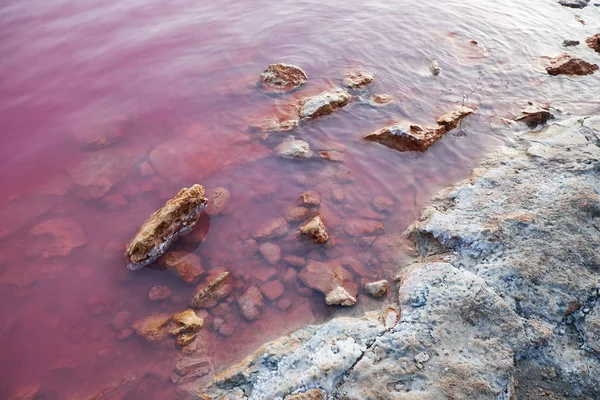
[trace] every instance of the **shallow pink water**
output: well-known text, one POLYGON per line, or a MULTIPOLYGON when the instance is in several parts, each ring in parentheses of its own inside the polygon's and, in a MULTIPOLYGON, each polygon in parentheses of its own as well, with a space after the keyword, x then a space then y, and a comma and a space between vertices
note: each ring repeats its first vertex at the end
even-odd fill
MULTIPOLYGON (((301 193, 317 185, 323 196, 321 212, 339 243, 335 252, 299 246, 291 234, 277 241, 284 253, 328 260, 343 257, 360 258, 368 272, 354 280, 390 277, 394 271, 344 235, 344 221, 366 214, 375 195, 392 197, 395 211, 383 221, 387 236, 401 233, 433 192, 467 175, 480 156, 523 126, 506 127, 500 118, 516 115, 528 100, 546 102, 568 114, 598 113, 599 75, 572 79, 545 75, 543 57, 562 53, 562 39, 583 39, 599 30, 600 9, 569 10, 547 0, 498 2, 473 0, 440 2, 276 1, 176 1, 20 0, 0 4, 0 183, 0 398, 73 399, 112 398, 184 398, 181 390, 168 377, 180 351, 170 339, 161 345, 149 345, 135 335, 120 341, 111 320, 121 311, 131 312, 130 322, 156 312, 184 311, 192 287, 157 269, 126 271, 121 252, 140 224, 179 189, 197 182, 210 189, 223 185, 233 195, 225 215, 202 220, 211 227, 204 242, 179 246, 200 256, 206 271, 225 267, 233 273, 237 287, 231 300, 249 285, 265 279, 281 279, 289 268, 283 263, 269 268, 259 254, 247 259, 240 255, 236 243, 251 236, 267 220, 284 215, 301 193), (314 150, 344 147, 344 164, 356 179, 345 185, 330 178, 339 166, 322 161, 296 162, 275 158, 270 151, 288 135, 272 135, 266 142, 245 130, 248 122, 284 106, 288 101, 338 84, 342 69, 361 66, 374 73, 377 80, 341 111, 298 128, 291 134, 308 141, 314 150), (479 110, 462 125, 464 135, 449 135, 424 154, 400 153, 360 139, 363 135, 401 117, 426 124, 464 100, 479 110), (271 62, 288 62, 304 67, 310 80, 295 94, 275 97, 263 94, 256 85, 260 72, 271 62), (125 136, 113 145, 96 151, 83 150, 74 138, 123 115, 126 119, 125 136), (81 226, 80 245, 66 255, 56 249, 72 245, 69 234, 63 243, 32 233, 39 224, 65 217, 81 226), (148 290, 157 284, 171 287, 176 297, 164 304, 148 302, 148 290), (385 107, 372 107, 364 100, 370 93, 389 93, 397 99, 385 107), (340 205, 329 199, 330 187, 342 187, 347 199, 340 205), (444 72, 437 78, 429 75, 430 59, 438 59, 444 72), (157 173, 142 177, 138 165, 148 160, 157 173), (123 381, 128 382, 121 393, 106 391, 123 381), (574 19, 577 14, 589 23, 582 25, 574 19)), ((324 306, 321 294, 303 298, 296 291, 298 284, 287 284, 285 295, 293 304, 285 313, 269 301, 259 322, 246 323, 232 304, 236 331, 230 339, 219 335, 207 324, 204 334, 217 371, 248 354, 256 345, 308 323, 322 321, 339 311, 324 306)), ((600 57, 582 45, 569 51, 597 63, 600 57)), ((362 293, 356 308, 374 306, 362 293)))

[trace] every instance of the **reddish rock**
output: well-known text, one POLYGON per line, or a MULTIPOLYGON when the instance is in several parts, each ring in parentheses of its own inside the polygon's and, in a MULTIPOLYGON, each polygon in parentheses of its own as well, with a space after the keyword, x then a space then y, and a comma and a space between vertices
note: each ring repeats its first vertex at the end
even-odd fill
POLYGON ((283 283, 289 287, 291 287, 297 283, 297 278, 298 274, 296 270, 293 268, 288 268, 284 274, 282 278, 283 283))
POLYGON ((363 208, 359 209, 356 214, 358 218, 371 219, 383 221, 387 218, 387 215, 380 212, 377 212, 370 209, 363 208))
POLYGON ((349 236, 354 237, 358 237, 378 235, 384 234, 385 232, 383 225, 379 221, 373 220, 367 220, 353 219, 348 221, 345 226, 345 231, 349 236))
POLYGON ((155 174, 155 171, 148 161, 142 161, 138 166, 140 174, 143 177, 147 177, 151 176, 155 174))
POLYGON ((30 235, 35 238, 27 249, 27 254, 34 257, 47 258, 57 256, 65 256, 71 253, 71 251, 85 244, 86 242, 86 236, 81 226, 75 219, 69 218, 55 218, 43 222, 37 225, 30 231, 30 235))
POLYGON ((277 303, 277 307, 282 311, 287 311, 290 307, 292 305, 292 301, 291 300, 287 298, 282 298, 284 299, 280 299, 277 303))
POLYGON ((215 307, 211 310, 211 314, 214 316, 219 316, 221 317, 231 313, 233 311, 232 310, 231 306, 227 303, 221 303, 215 307))
POLYGON ((175 336, 179 335, 183 333, 194 333, 202 329, 204 322, 202 318, 198 317, 194 310, 185 310, 185 311, 175 314, 172 321, 171 325, 169 328, 169 334, 175 336))
POLYGON ((392 102, 394 99, 394 97, 388 94, 375 94, 370 97, 371 104, 372 103, 373 105, 373 103, 377 105, 383 105, 392 102))
POLYGON ((456 109, 441 116, 437 119, 437 123, 447 132, 457 128, 460 122, 469 115, 473 114, 475 110, 471 108, 463 106, 456 107, 456 109))
POLYGON ((301 195, 300 198, 300 204, 303 206, 316 206, 320 205, 321 199, 320 200, 320 195, 317 191, 313 190, 309 190, 301 195))
POLYGON ((260 290, 265 297, 272 301, 280 297, 284 293, 285 289, 282 283, 278 280, 274 280, 260 285, 260 290))
POLYGON ((329 151, 321 151, 320 150, 319 155, 322 159, 335 162, 343 162, 344 158, 344 157, 343 153, 333 150, 329 151))
POLYGON ((170 298, 172 294, 172 292, 168 287, 164 286, 155 286, 151 288, 151 289, 148 297, 150 301, 162 301, 166 300, 170 298))
POLYGON ((115 315, 115 316, 112 321, 112 324, 115 329, 120 331, 124 329, 128 322, 131 317, 131 313, 127 311, 122 311, 115 315))
POLYGON ((273 93, 282 93, 291 92, 304 83, 307 79, 306 73, 299 67, 292 65, 280 63, 270 64, 269 66, 261 75, 262 86, 264 90, 273 93))
POLYGON ((290 396, 285 399, 287 400, 324 400, 326 399, 326 395, 324 391, 320 389, 310 389, 305 392, 298 393, 291 395, 290 396))
POLYGON ((343 107, 349 103, 352 97, 348 92, 340 88, 333 88, 304 100, 301 108, 299 112, 299 116, 301 121, 313 119, 321 116, 330 114, 336 110, 343 107))
POLYGON ((162 262, 166 265, 167 269, 179 277, 184 281, 191 284, 196 283, 204 272, 204 270, 202 266, 200 257, 192 253, 188 253, 181 251, 176 252, 172 251, 166 253, 162 259, 162 262))
POLYGON ((83 148, 87 150, 100 150, 118 142, 125 134, 125 126, 128 120, 124 117, 119 117, 112 120, 95 126, 90 129, 82 130, 77 130, 73 135, 78 144, 83 148))
POLYGON ((199 185, 195 185, 190 188, 184 188, 173 198, 168 201, 163 207, 151 215, 142 225, 134 237, 126 247, 125 255, 129 260, 128 268, 134 270, 139 269, 153 262, 165 253, 173 242, 180 236, 189 233, 196 225, 198 217, 207 204, 207 200, 204 196, 204 188, 199 185))
POLYGON ((278 274, 279 270, 276 267, 263 265, 265 263, 259 262, 256 264, 251 264, 248 269, 245 279, 248 280, 251 278, 257 279, 261 282, 265 282, 269 281, 278 274))
POLYGON ((253 256, 258 250, 258 243, 253 239, 248 239, 246 240, 242 240, 236 243, 235 247, 235 251, 243 258, 249 258, 253 256))
POLYGON ((221 318, 215 318, 213 321, 213 325, 212 325, 214 330, 217 331, 218 331, 225 321, 221 318))
POLYGON ((240 296, 237 300, 238 305, 243 316, 248 320, 254 320, 258 318, 263 307, 263 300, 261 292, 256 286, 252 286, 247 289, 245 293, 240 296))
POLYGON ((299 120, 287 119, 279 119, 271 118, 259 120, 252 122, 248 125, 248 129, 251 133, 256 131, 265 133, 276 132, 281 132, 290 131, 296 128, 299 124, 299 120))
POLYGON ((235 329, 234 325, 231 323, 225 323, 221 325, 219 329, 219 333, 224 336, 230 336, 234 334, 235 329))
POLYGON ((119 340, 124 340, 132 336, 134 332, 132 329, 124 329, 118 333, 117 338, 119 340))
POLYGON ((302 257, 294 256, 288 256, 284 258, 284 261, 288 264, 297 269, 302 267, 306 264, 306 260, 302 257))
POLYGON ((343 267, 348 269, 360 276, 365 276, 367 275, 368 271, 364 265, 360 260, 353 257, 344 257, 340 262, 340 263, 343 267))
POLYGON ((587 45, 598 53, 600 53, 600 33, 594 35, 589 37, 585 40, 587 45))
POLYGON ((281 259, 281 251, 280 247, 273 243, 267 242, 259 245, 259 250, 260 254, 264 257, 267 262, 272 265, 277 265, 281 259))
POLYGON ((258 240, 265 240, 277 238, 285 236, 288 230, 288 224, 285 218, 277 218, 266 223, 258 232, 254 234, 254 238, 258 240))
POLYGON ((375 209, 380 212, 392 212, 394 203, 392 199, 388 197, 382 196, 377 196, 373 199, 372 204, 375 209))
POLYGON ((212 216, 216 216, 222 214, 228 203, 230 199, 230 193, 226 188, 219 187, 212 191, 207 196, 208 200, 208 204, 206 208, 206 213, 212 216))
POLYGON ((344 73, 343 78, 343 84, 345 87, 353 89, 360 88, 374 81, 374 76, 370 72, 363 70, 355 70, 353 71, 349 71, 344 73))
POLYGON ((592 74, 599 68, 597 64, 592 64, 577 57, 575 57, 567 53, 564 53, 550 60, 550 65, 546 67, 546 69, 549 75, 585 75, 592 74))
POLYGON ((152 342, 162 341, 167 335, 167 326, 171 319, 170 315, 164 314, 155 314, 141 320, 135 321, 132 326, 133 330, 140 336, 144 337, 147 341, 152 342))
POLYGON ((329 238, 327 231, 319 215, 317 215, 303 226, 302 226, 298 232, 298 237, 305 237, 310 238, 319 244, 327 242, 329 238))
POLYGON ((214 271, 206 277, 205 281, 196 287, 192 294, 190 301, 191 306, 195 308, 212 308, 216 306, 218 302, 229 295, 233 289, 232 278, 230 273, 226 271, 214 271))
POLYGON ((114 210, 128 206, 128 202, 126 198, 121 194, 112 194, 114 195, 109 195, 104 197, 101 201, 104 206, 108 209, 110 210, 114 210))
POLYGON ((352 275, 339 264, 331 263, 325 263, 311 260, 299 274, 299 278, 306 286, 319 291, 325 295, 325 301, 327 305, 333 305, 352 306, 356 301, 357 290, 356 286, 352 281, 352 275))
POLYGON ((342 188, 333 188, 331 191, 332 199, 337 203, 342 203, 345 199, 345 194, 342 188))
POLYGON ((285 219, 289 222, 299 222, 315 216, 316 212, 314 210, 304 207, 295 207, 286 212, 285 219))
POLYGON ((386 280, 379 280, 381 281, 372 282, 365 284, 364 288, 366 292, 375 297, 381 297, 386 295, 389 289, 389 282, 386 280))
POLYGON ((446 133, 438 128, 423 128, 418 125, 411 124, 404 122, 400 122, 393 125, 380 129, 365 136, 364 139, 382 144, 387 147, 400 151, 425 151, 434 143, 446 133))

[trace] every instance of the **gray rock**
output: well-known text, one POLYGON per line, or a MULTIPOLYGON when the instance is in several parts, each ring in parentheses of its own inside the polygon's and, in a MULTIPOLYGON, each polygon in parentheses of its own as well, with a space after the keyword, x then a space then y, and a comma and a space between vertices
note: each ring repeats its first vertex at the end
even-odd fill
POLYGON ((565 39, 563 42, 563 47, 578 46, 580 43, 581 42, 577 40, 573 40, 565 39))
POLYGON ((313 157, 313 152, 310 148, 309 144, 305 141, 296 139, 292 137, 283 141, 275 150, 278 156, 285 158, 296 159, 309 159, 313 157))
POLYGON ((365 291, 371 295, 375 297, 381 297, 386 295, 390 286, 388 281, 386 280, 379 280, 381 281, 372 282, 365 284, 365 291))
POLYGON ((560 4, 566 7, 573 8, 582 8, 586 7, 589 3, 589 0, 559 0, 559 4, 560 4))
POLYGON ((334 111, 348 104, 352 97, 348 92, 340 88, 333 88, 305 100, 299 112, 299 116, 301 120, 309 120, 324 115, 330 114, 334 111))

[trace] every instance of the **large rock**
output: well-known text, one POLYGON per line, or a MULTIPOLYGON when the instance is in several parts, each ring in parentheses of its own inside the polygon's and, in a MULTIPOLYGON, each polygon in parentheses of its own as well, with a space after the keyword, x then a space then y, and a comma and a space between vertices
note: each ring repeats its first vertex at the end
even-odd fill
POLYGON ((343 107, 349 103, 352 97, 348 92, 340 88, 332 88, 317 95, 309 98, 304 101, 299 112, 299 116, 301 120, 309 120, 321 116, 330 114, 336 110, 343 107))
POLYGON ((443 129, 438 127, 425 127, 407 122, 398 122, 394 124, 373 132, 365 136, 364 139, 382 144, 387 147, 403 152, 408 151, 415 151, 424 152, 447 132, 443 129))
POLYGON ((600 33, 594 35, 589 37, 585 40, 587 45, 598 53, 600 53, 600 33))
POLYGON ((190 301, 191 306, 195 308, 211 308, 216 306, 219 302, 230 294, 233 288, 232 275, 227 271, 214 271, 206 277, 204 282, 196 287, 192 294, 190 301))
POLYGON ((260 290, 255 286, 250 286, 237 300, 238 305, 243 316, 248 320, 254 320, 259 318, 261 312, 263 307, 264 307, 262 294, 260 290))
POLYGON ((550 65, 546 67, 546 69, 549 75, 585 75, 592 74, 599 68, 597 64, 593 64, 567 53, 564 53, 550 60, 550 65))
POLYGON ((204 196, 204 188, 198 184, 188 188, 184 188, 161 208, 151 215, 142 225, 134 237, 126 247, 125 256, 129 259, 128 269, 136 270, 152 263, 165 253, 173 242, 180 236, 189 233, 195 226, 199 215, 206 206, 208 201, 204 196))
POLYGON ((357 287, 352 281, 352 274, 343 268, 341 265, 333 263, 326 263, 310 260, 298 276, 305 285, 311 288, 319 291, 325 295, 325 301, 327 305, 333 305, 352 306, 356 301, 357 287))
POLYGON ((277 63, 275 64, 270 64, 269 66, 261 75, 262 86, 264 90, 274 93, 284 93, 293 91, 301 85, 307 80, 307 75, 302 69, 296 66, 282 63, 277 63))
POLYGON ((308 238, 319 244, 323 244, 329 240, 329 236, 325 226, 320 216, 317 215, 301 227, 297 233, 299 237, 308 238))

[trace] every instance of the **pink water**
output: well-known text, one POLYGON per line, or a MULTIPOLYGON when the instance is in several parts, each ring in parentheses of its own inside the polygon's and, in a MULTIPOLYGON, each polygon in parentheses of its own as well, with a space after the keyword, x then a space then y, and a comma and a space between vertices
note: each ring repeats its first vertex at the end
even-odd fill
MULTIPOLYGON (((394 269, 344 235, 344 221, 365 216, 375 195, 392 197, 395 210, 383 220, 387 235, 400 235, 432 193, 465 176, 483 154, 524 126, 507 127, 501 118, 515 115, 529 100, 548 103, 563 112, 556 115, 599 113, 599 75, 573 79, 545 75, 545 57, 563 52, 562 39, 583 39, 599 30, 600 9, 590 6, 582 10, 565 9, 551 0, 517 1, 370 1, 204 1, 10 0, 0 3, 0 183, 0 399, 184 398, 185 390, 170 382, 169 375, 181 351, 171 339, 153 346, 134 335, 121 341, 111 321, 121 311, 131 312, 130 322, 154 313, 183 311, 193 288, 167 272, 149 268, 135 272, 127 271, 121 253, 140 224, 178 190, 197 182, 208 188, 227 187, 233 196, 224 215, 201 221, 208 234, 204 242, 179 246, 200 256, 206 271, 225 267, 233 273, 236 287, 232 300, 244 289, 265 279, 281 279, 288 269, 284 262, 272 268, 258 254, 246 259, 236 248, 266 221, 284 215, 301 193, 317 185, 322 194, 321 212, 338 244, 334 252, 299 246, 291 234, 277 241, 284 253, 330 260, 346 257, 359 258, 367 271, 354 282, 392 276, 394 269), (245 130, 249 121, 282 109, 290 99, 312 94, 339 83, 341 70, 359 66, 370 70, 377 80, 341 111, 298 128, 291 134, 308 141, 314 150, 344 147, 344 166, 354 174, 355 182, 343 184, 333 179, 339 165, 322 161, 296 162, 277 158, 270 152, 287 134, 273 135, 266 141, 245 130), (448 135, 424 154, 400 153, 360 139, 363 135, 401 117, 425 124, 464 100, 478 107, 477 114, 465 121, 460 135, 448 135), (260 72, 271 62, 287 62, 303 66, 310 79, 298 92, 288 96, 266 96, 256 85, 260 72), (93 131, 117 117, 126 119, 125 136, 115 144, 100 150, 83 150, 74 138, 93 131), (76 221, 83 233, 74 238, 70 229, 63 241, 32 233, 39 224, 63 218, 76 221), (169 303, 151 303, 147 298, 151 286, 168 285, 176 295, 169 303), (370 93, 389 93, 397 99, 384 107, 372 107, 364 100, 370 93), (340 187, 347 197, 341 205, 331 200, 329 190, 340 187), (428 68, 431 59, 438 59, 443 71, 439 77, 431 77, 428 68), (138 165, 148 160, 157 173, 142 177, 138 165), (588 23, 576 22, 576 14, 588 23)), ((323 305, 323 295, 301 296, 298 283, 287 284, 284 296, 293 302, 285 313, 268 301, 259 321, 245 322, 232 302, 235 333, 227 339, 206 324, 199 352, 211 356, 217 371, 248 354, 261 343, 309 323, 320 322, 340 311, 323 305)), ((582 45, 569 51, 598 63, 600 57, 582 45)), ((360 293, 356 311, 378 305, 360 293)))

